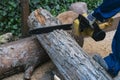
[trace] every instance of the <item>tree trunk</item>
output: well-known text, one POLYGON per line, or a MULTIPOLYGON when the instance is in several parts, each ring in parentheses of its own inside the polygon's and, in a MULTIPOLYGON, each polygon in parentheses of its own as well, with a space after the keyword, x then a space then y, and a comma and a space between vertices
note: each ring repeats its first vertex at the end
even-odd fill
POLYGON ((31 76, 33 71, 34 71, 34 68, 43 63, 49 60, 49 58, 47 54, 46 54, 44 50, 41 46, 38 41, 35 37, 33 37, 24 39, 14 42, 8 43, 10 44, 1 45, 0 48, 0 80, 13 74, 18 73, 22 71, 25 71, 24 78, 26 79, 30 79, 31 76))
MULTIPOLYGON (((66 80, 112 80, 110 76, 105 72, 103 68, 98 65, 98 64, 94 62, 94 60, 87 55, 76 42, 68 33, 62 30, 55 30, 55 31, 45 34, 41 34, 37 35, 37 37, 39 41, 42 45, 43 47, 46 51, 51 59, 58 69, 61 74, 64 78, 66 80)), ((31 13, 30 17, 29 15, 28 24, 31 29, 39 27, 44 27, 52 25, 60 25, 61 23, 47 11, 41 8, 31 13)))
POLYGON ((22 25, 21 31, 22 29, 22 36, 24 37, 28 36, 28 32, 29 28, 27 24, 27 20, 29 15, 29 0, 20 0, 21 6, 21 17, 22 15, 21 19, 22 25))

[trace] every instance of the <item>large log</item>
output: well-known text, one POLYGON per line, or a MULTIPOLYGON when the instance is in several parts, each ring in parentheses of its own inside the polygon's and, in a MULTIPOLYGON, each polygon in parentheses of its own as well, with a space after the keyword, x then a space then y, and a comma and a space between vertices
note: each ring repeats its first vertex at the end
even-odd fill
MULTIPOLYGON (((55 31, 45 34, 41 34, 37 35, 37 37, 39 41, 46 51, 51 59, 58 69, 61 74, 64 78, 66 80, 112 80, 112 78, 105 72, 103 68, 98 65, 98 64, 94 62, 94 60, 87 55, 76 42, 66 31, 60 30, 55 30, 55 31)), ((52 25, 60 25, 61 23, 47 11, 41 8, 38 9, 31 13, 28 20, 28 24, 31 29, 33 28, 44 27, 52 25)))
POLYGON ((28 38, 20 40, 6 44, 0 46, 0 80, 13 74, 21 72, 25 72, 24 74, 24 78, 26 79, 30 79, 31 76, 33 71, 34 71, 35 67, 36 67, 41 64, 48 61, 49 59, 48 55, 46 54, 44 50, 40 45, 38 41, 35 37, 31 37, 29 38, 28 38))

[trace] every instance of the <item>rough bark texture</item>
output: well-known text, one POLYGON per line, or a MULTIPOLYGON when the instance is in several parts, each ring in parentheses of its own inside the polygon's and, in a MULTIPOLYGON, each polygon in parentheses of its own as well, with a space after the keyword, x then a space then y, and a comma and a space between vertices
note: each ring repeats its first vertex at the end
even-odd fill
MULTIPOLYGON (((42 45, 48 54, 51 59, 58 69, 60 73, 61 73, 65 80, 112 80, 110 76, 104 71, 102 67, 101 67, 90 58, 81 48, 71 36, 66 32, 62 30, 55 30, 55 31, 45 34, 36 35, 39 41, 42 45)), ((29 18, 28 23, 31 28, 43 27, 53 25, 60 25, 61 23, 48 12, 45 10, 41 8, 40 8, 30 14, 29 18)))
POLYGON ((18 73, 22 71, 25 71, 24 76, 25 79, 30 79, 31 76, 33 71, 34 71, 34 68, 38 66, 40 64, 47 61, 48 59, 49 61, 49 57, 48 56, 40 45, 38 41, 35 37, 30 37, 32 38, 28 38, 14 42, 8 44, 2 45, 0 47, 0 80, 13 74, 18 73))

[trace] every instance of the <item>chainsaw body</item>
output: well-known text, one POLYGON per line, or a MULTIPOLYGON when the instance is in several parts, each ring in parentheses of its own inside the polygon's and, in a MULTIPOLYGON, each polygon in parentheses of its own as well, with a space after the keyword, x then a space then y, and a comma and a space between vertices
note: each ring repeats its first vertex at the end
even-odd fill
MULTIPOLYGON (((105 33, 102 29, 104 29, 110 26, 112 26, 113 19, 112 18, 102 23, 98 22, 96 22, 92 25, 94 26, 92 27, 88 25, 86 25, 86 29, 85 27, 83 31, 81 28, 83 27, 81 26, 80 25, 81 21, 79 20, 82 19, 82 18, 78 19, 78 18, 74 20, 72 28, 74 35, 78 36, 82 36, 80 35, 85 36, 90 36, 96 41, 100 41, 104 39, 106 34, 105 33)), ((87 20, 85 17, 88 15, 86 14, 82 14, 83 18, 87 20)), ((87 24, 89 23, 85 23, 87 24)))

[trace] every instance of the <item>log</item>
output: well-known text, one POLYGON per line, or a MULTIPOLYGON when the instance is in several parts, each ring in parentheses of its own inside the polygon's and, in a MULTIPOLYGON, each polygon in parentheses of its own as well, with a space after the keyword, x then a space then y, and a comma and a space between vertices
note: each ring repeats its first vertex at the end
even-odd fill
POLYGON ((32 74, 32 73, 37 66, 43 63, 48 61, 49 59, 48 55, 46 54, 45 53, 44 49, 41 47, 38 41, 35 37, 30 37, 28 38, 22 39, 17 41, 6 44, 0 46, 0 80, 4 78, 14 74, 17 73, 24 72, 24 78, 26 79, 30 79, 30 78, 32 74))
MULTIPOLYGON (((112 79, 105 71, 102 67, 91 58, 89 57, 85 51, 83 51, 81 47, 76 42, 66 31, 60 30, 54 30, 54 31, 49 33, 36 35, 40 43, 46 51, 49 56, 55 65, 58 69, 60 73, 64 78, 66 80, 112 80, 112 79)), ((52 25, 59 25, 61 24, 58 19, 57 19, 54 17, 47 11, 44 9, 40 8, 31 13, 28 20, 28 24, 30 28, 35 28, 42 27, 40 28, 52 25)))

